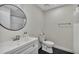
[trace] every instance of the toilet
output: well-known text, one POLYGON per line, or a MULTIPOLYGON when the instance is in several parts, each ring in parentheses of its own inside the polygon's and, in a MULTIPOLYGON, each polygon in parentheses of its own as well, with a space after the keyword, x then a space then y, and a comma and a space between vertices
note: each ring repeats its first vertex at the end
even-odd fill
POLYGON ((45 34, 43 33, 41 33, 39 37, 39 40, 41 44, 42 48, 42 50, 43 50, 49 53, 53 53, 53 51, 52 47, 54 46, 54 42, 46 40, 45 38, 45 34))

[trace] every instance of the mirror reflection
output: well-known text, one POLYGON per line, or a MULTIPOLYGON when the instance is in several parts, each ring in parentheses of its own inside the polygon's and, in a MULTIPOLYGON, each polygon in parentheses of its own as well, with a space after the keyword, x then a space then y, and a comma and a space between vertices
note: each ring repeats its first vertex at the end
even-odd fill
POLYGON ((26 17, 22 9, 17 6, 13 5, 9 5, 11 4, 7 5, 0 5, 0 25, 9 30, 13 30, 16 31, 21 29, 24 28, 24 27, 26 23, 26 17))

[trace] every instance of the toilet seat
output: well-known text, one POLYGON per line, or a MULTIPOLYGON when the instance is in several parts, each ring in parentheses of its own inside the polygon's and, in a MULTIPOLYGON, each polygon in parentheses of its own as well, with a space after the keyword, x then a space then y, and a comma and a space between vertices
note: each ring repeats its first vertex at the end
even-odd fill
POLYGON ((48 41, 43 41, 43 44, 51 48, 52 46, 53 48, 54 42, 48 41))

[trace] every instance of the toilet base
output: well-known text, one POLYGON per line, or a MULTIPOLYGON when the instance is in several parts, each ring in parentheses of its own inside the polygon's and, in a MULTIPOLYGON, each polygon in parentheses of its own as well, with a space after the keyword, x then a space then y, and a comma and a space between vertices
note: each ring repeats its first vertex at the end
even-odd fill
POLYGON ((42 50, 43 50, 49 53, 53 53, 53 50, 51 46, 51 48, 46 46, 47 45, 42 44, 42 50))

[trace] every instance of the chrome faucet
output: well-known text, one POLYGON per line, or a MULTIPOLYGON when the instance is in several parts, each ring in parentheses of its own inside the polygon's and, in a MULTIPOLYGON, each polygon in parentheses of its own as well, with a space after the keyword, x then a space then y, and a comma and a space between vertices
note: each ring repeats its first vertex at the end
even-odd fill
POLYGON ((12 40, 15 41, 20 39, 20 35, 16 35, 16 37, 12 40))
POLYGON ((24 32, 24 34, 27 34, 27 32, 24 32))

